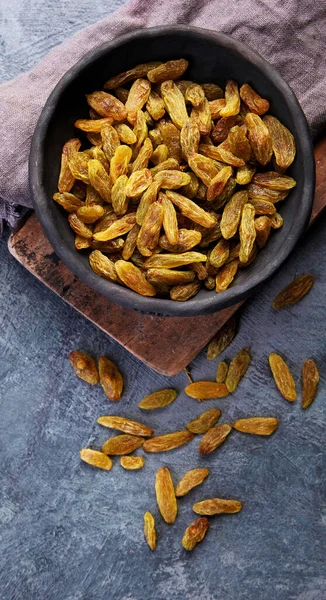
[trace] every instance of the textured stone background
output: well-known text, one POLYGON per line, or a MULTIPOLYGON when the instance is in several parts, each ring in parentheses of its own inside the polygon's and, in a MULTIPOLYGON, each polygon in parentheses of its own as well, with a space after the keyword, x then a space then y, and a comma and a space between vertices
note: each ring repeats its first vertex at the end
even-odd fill
MULTIPOLYGON (((251 346, 252 364, 237 391, 230 399, 206 402, 204 407, 182 394, 186 381, 184 374, 168 379, 154 373, 96 329, 28 274, 8 253, 5 239, 0 240, 0 376, 2 460, 0 517, 2 524, 0 597, 6 600, 166 600, 326 600, 325 406, 326 350, 325 338, 326 290, 326 221, 323 217, 275 278, 243 308, 239 334, 224 355, 229 358, 244 346, 251 346), (234 432, 225 445, 205 460, 199 458, 196 448, 198 440, 165 455, 148 455, 143 472, 124 472, 117 462, 110 473, 95 470, 79 462, 78 449, 88 445, 96 447, 109 436, 95 421, 100 414, 120 414, 143 420, 161 433, 178 429, 205 409, 215 406, 222 408, 222 423, 243 416, 275 415, 282 421, 279 430, 270 440, 234 432), (266 357, 270 351, 283 351, 299 385, 302 361, 309 357, 317 359, 322 378, 316 402, 304 413, 298 400, 293 406, 281 398, 273 385, 266 357), (75 378, 66 358, 71 349, 81 348, 95 355, 103 353, 115 359, 125 376, 126 391, 119 405, 111 405, 98 387, 92 388, 75 378), (206 464, 212 472, 204 484, 179 502, 179 517, 173 527, 163 524, 157 513, 153 486, 156 469, 163 464, 170 466, 176 483, 188 468, 206 464), (245 504, 241 514, 213 518, 207 539, 190 555, 179 544, 185 528, 194 518, 191 507, 196 500, 214 495, 241 499, 245 504), (302 272, 313 272, 317 280, 312 292, 299 305, 279 313, 271 311, 271 298, 290 280, 302 272), (171 407, 144 416, 136 406, 142 396, 164 386, 175 386, 181 394, 171 407), (151 553, 143 541, 142 524, 144 511, 151 509, 157 518, 159 542, 156 553, 151 553)), ((95 21, 123 3, 119 0, 107 2, 3 0, 0 7, 1 77, 2 82, 33 66, 50 48, 85 25, 95 21)), ((191 364, 194 378, 214 377, 217 362, 207 362, 203 353, 191 364)))

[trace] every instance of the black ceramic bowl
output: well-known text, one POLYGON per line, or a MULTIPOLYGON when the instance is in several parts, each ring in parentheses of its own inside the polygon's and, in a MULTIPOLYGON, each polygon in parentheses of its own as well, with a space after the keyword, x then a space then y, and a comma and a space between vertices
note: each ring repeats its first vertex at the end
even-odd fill
POLYGON ((312 206, 315 178, 313 149, 306 120, 293 92, 277 71, 258 54, 242 43, 226 35, 192 27, 176 26, 139 30, 103 45, 89 53, 65 74, 47 100, 33 136, 30 158, 30 186, 36 212, 46 234, 54 250, 70 270, 97 292, 117 303, 143 312, 171 316, 186 316, 212 313, 243 300, 255 291, 260 284, 273 275, 288 256, 301 235, 308 221, 312 206), (67 221, 67 213, 51 199, 56 190, 59 171, 62 145, 70 138, 76 136, 74 121, 78 118, 87 118, 88 110, 85 94, 101 88, 107 79, 139 63, 157 60, 167 60, 181 57, 189 59, 189 68, 186 74, 187 79, 202 82, 215 82, 223 86, 227 79, 234 79, 240 84, 247 82, 253 85, 256 91, 270 101, 270 113, 280 119, 294 134, 297 148, 297 156, 288 173, 297 180, 297 186, 290 193, 280 210, 284 220, 284 227, 273 232, 267 245, 259 254, 254 263, 239 273, 230 288, 219 294, 203 289, 195 297, 184 303, 158 298, 143 297, 128 289, 98 277, 89 266, 88 255, 76 251, 74 245, 74 234, 67 221))

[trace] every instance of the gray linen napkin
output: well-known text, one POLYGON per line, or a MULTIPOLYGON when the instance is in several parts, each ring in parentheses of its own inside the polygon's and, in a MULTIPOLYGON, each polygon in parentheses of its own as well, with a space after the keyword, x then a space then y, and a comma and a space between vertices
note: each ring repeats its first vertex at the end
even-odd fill
POLYGON ((66 71, 92 48, 135 29, 156 26, 162 24, 187 24, 224 32, 250 45, 277 68, 294 90, 304 110, 310 125, 312 135, 316 136, 326 124, 326 3, 322 0, 235 0, 233 4, 224 0, 131 0, 112 16, 88 27, 54 49, 32 70, 0 86, 1 141, 0 148, 0 234, 3 220, 13 227, 18 217, 17 207, 32 207, 28 186, 28 159, 31 137, 42 108, 49 94, 66 71))

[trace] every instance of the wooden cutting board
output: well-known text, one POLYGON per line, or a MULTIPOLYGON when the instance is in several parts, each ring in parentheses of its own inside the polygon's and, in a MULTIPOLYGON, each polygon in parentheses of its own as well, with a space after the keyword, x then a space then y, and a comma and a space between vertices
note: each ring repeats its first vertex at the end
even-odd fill
MULTIPOLYGON (((239 304, 212 315, 180 318, 174 317, 156 317, 120 307, 95 292, 71 273, 56 255, 44 234, 36 215, 32 214, 10 237, 8 244, 10 253, 29 271, 64 300, 128 350, 159 373, 169 376, 175 375, 187 366, 233 313, 239 308, 239 304)), ((316 172, 317 177, 315 197, 310 224, 317 218, 326 205, 326 138, 315 146, 316 172)))

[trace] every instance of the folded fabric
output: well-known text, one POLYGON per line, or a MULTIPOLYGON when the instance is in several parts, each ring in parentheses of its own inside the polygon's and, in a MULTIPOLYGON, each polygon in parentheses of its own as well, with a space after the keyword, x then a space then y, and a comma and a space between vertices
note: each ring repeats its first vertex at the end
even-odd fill
POLYGON ((67 70, 91 49, 118 36, 139 28, 151 27, 163 24, 187 24, 219 31, 229 34, 251 46, 277 68, 295 92, 307 117, 313 137, 317 135, 326 124, 326 4, 321 0, 311 3, 303 0, 237 0, 233 6, 223 0, 152 0, 132 0, 110 17, 86 28, 54 49, 32 70, 0 86, 0 106, 2 138, 0 148, 0 230, 3 219, 12 227, 18 217, 18 207, 32 207, 28 186, 28 158, 32 134, 46 99, 59 80, 67 70))

